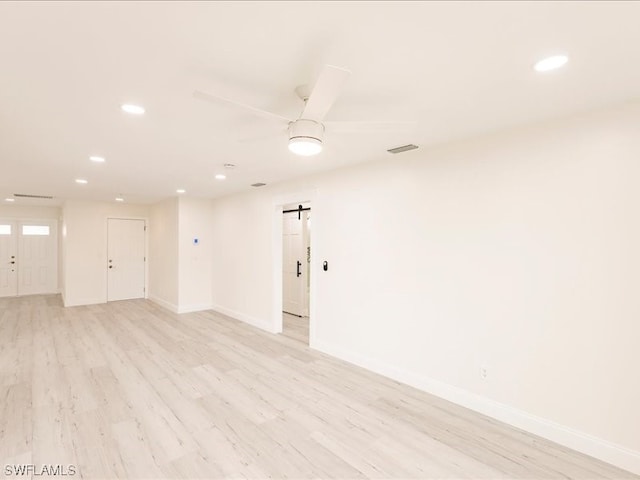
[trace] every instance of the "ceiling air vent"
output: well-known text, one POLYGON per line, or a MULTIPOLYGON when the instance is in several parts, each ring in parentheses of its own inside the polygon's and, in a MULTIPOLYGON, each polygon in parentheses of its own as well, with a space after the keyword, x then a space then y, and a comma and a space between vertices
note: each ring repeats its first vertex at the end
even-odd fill
POLYGON ((251 184, 252 187, 261 187, 266 185, 266 183, 259 182, 257 183, 251 184))
POLYGON ((43 195, 26 194, 14 193, 14 197, 25 198, 44 199, 53 199, 53 196, 43 195))
POLYGON ((390 153, 395 154, 404 152, 416 149, 418 148, 418 146, 413 144, 409 144, 403 146, 397 147, 390 149, 386 150, 390 153))

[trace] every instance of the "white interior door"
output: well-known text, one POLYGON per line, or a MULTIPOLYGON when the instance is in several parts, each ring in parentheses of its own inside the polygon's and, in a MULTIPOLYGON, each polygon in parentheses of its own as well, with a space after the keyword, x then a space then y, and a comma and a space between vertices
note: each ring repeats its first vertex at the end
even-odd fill
POLYGON ((298 316, 306 316, 305 296, 307 285, 307 260, 304 246, 303 225, 306 220, 306 211, 299 220, 297 212, 283 213, 283 311, 298 316))
POLYGON ((121 219, 108 219, 108 289, 107 300, 111 301, 140 298, 144 298, 145 292, 145 220, 121 219))
POLYGON ((15 296, 18 294, 17 271, 17 238, 16 223, 13 221, 8 221, 0 220, 0 297, 15 296))
POLYGON ((53 293, 57 292, 57 222, 53 220, 47 221, 19 221, 18 268, 18 295, 26 295, 53 293))

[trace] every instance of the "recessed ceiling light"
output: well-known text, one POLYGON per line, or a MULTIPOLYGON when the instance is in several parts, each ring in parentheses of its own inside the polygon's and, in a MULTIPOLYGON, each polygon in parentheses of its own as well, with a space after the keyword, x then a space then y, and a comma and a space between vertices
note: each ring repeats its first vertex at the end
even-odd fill
POLYGON ((79 184, 86 184, 89 182, 85 179, 76 179, 75 182, 79 184))
POLYGON ((15 202, 15 199, 11 198, 5 198, 5 201, 8 202, 15 202))
POLYGON ((124 202, 124 198, 120 197, 116 197, 115 200, 117 202, 124 202))
POLYGON ((564 55, 555 55, 543 59, 535 63, 534 69, 539 72, 544 72, 554 70, 559 68, 565 65, 568 61, 568 56, 564 55))
POLYGON ((186 192, 186 190, 184 189, 178 189, 177 188, 176 193, 181 194, 187 193, 186 192))
POLYGON ((124 104, 120 106, 122 107, 121 108, 124 112, 135 115, 141 115, 145 113, 145 109, 141 106, 132 104, 124 104))
POLYGON ((222 174, 216 174, 215 177, 215 179, 220 180, 222 180, 226 179, 226 175, 222 174))
POLYGON ((99 163, 103 163, 105 162, 105 158, 100 156, 90 156, 89 159, 93 162, 99 163))

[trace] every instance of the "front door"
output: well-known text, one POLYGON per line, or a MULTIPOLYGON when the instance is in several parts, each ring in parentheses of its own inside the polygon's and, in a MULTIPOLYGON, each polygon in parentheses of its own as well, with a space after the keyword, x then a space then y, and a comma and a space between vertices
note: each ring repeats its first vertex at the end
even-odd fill
POLYGON ((57 221, 19 221, 19 235, 18 290, 19 295, 26 295, 54 293, 57 289, 57 221))
POLYGON ((108 257, 107 261, 108 281, 108 289, 107 300, 111 301, 140 298, 145 298, 145 221, 130 219, 108 219, 108 257))
POLYGON ((0 297, 15 296, 18 294, 17 269, 17 228, 15 221, 10 221, 0 220, 0 297))

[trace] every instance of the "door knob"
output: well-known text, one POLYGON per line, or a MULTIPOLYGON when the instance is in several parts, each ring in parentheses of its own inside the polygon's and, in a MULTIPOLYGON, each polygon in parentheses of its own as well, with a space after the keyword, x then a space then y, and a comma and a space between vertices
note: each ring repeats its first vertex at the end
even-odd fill
POLYGON ((16 262, 15 261, 11 261, 10 264, 15 264, 16 262))
POLYGON ((114 267, 111 265, 110 264, 108 268, 111 269, 114 267))

